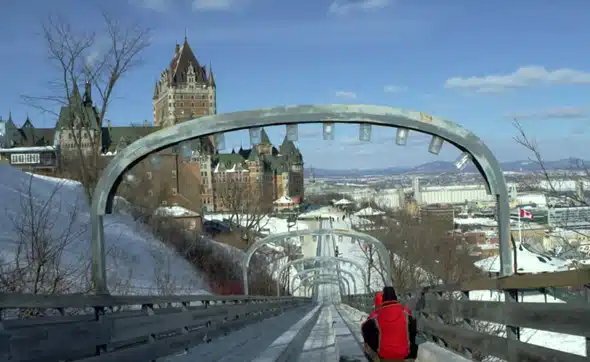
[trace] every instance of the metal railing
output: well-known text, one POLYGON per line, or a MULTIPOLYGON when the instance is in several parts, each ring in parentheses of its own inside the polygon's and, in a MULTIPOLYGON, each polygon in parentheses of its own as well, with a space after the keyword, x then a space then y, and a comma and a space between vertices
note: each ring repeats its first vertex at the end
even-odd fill
POLYGON ((77 361, 149 361, 179 353, 245 326, 279 314, 288 309, 309 308, 313 305, 311 298, 252 296, 120 296, 98 295, 65 295, 53 296, 10 294, 0 294, 0 361, 77 361))
MULTIPOLYGON (((563 272, 521 275, 492 279, 488 278, 455 285, 444 285, 425 288, 415 291, 399 292, 400 299, 407 301, 412 300, 416 302, 414 311, 418 324, 418 329, 425 337, 444 346, 465 354, 469 358, 479 359, 483 356, 493 356, 509 361, 558 361, 562 362, 589 361, 587 357, 526 343, 520 340, 521 328, 526 328, 586 337, 586 356, 590 356, 590 301, 569 303, 550 303, 526 302, 520 302, 518 297, 521 291, 539 290, 540 293, 548 288, 579 287, 590 288, 590 270, 576 270, 563 272), (498 291, 496 301, 488 301, 474 300, 469 298, 472 291, 498 291), (511 296, 500 302, 500 296, 511 296)), ((373 310, 373 294, 345 296, 343 302, 359 310, 369 313, 373 310)))

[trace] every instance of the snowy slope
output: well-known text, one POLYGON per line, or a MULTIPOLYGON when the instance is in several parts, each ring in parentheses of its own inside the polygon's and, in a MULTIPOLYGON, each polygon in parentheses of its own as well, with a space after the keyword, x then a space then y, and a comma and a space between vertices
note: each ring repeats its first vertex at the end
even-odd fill
MULTIPOLYGON (((0 257, 6 261, 14 260, 15 250, 20 233, 16 232, 15 225, 19 227, 20 223, 13 220, 24 220, 30 212, 26 211, 30 195, 36 210, 42 210, 43 205, 47 205, 48 232, 53 243, 59 243, 67 235, 71 240, 61 258, 61 267, 70 270, 84 262, 90 260, 90 251, 91 231, 89 223, 89 209, 80 184, 74 181, 36 175, 29 175, 7 165, 0 164, 0 257)), ((132 218, 124 213, 116 213, 105 216, 105 239, 108 252, 107 265, 109 276, 109 287, 112 293, 147 294, 164 293, 164 287, 168 292, 181 293, 206 293, 205 280, 188 262, 158 240, 141 225, 134 222, 132 218)), ((83 270, 71 276, 75 279, 80 279, 83 270)), ((35 211, 35 215, 39 215, 39 211, 35 211)))
MULTIPOLYGON (((518 273, 554 272, 568 270, 569 263, 565 260, 553 257, 550 257, 530 251, 526 247, 519 245, 516 254, 518 273)), ((474 263, 476 267, 486 272, 500 272, 500 257, 497 255, 480 260, 474 263)))

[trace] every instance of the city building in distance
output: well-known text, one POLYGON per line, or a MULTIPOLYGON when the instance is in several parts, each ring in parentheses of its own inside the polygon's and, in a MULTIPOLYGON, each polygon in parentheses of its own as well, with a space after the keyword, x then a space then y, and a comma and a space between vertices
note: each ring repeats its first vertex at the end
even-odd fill
MULTIPOLYGON (((75 83, 68 105, 62 107, 54 128, 36 128, 28 117, 19 128, 9 112, 8 120, 4 121, 0 118, 0 156, 14 166, 24 170, 48 174, 63 175, 69 159, 75 158, 79 147, 86 154, 95 151, 100 153, 104 165, 118 152, 138 139, 163 128, 203 116, 214 115, 217 111, 216 84, 211 65, 206 69, 195 56, 185 35, 183 44, 176 44, 170 63, 161 73, 153 91, 153 124, 146 121, 133 125, 119 126, 108 120, 100 127, 99 112, 92 98, 92 85, 87 81, 82 94, 75 83), (81 107, 83 116, 72 119, 71 107, 81 107), (74 132, 81 133, 80 142, 73 143, 74 132), (82 137, 87 134, 93 137, 82 137)), ((283 197, 291 198, 296 205, 303 201, 303 158, 295 144, 285 138, 278 148, 273 146, 263 129, 260 143, 249 149, 241 149, 223 153, 217 149, 211 137, 206 137, 189 143, 189 149, 177 147, 161 151, 147 158, 134 167, 130 172, 135 183, 131 188, 144 190, 144 202, 150 206, 167 206, 176 205, 199 212, 227 211, 231 208, 230 193, 229 186, 247 189, 250 196, 255 195, 255 202, 265 203, 271 206, 274 200, 283 197)))

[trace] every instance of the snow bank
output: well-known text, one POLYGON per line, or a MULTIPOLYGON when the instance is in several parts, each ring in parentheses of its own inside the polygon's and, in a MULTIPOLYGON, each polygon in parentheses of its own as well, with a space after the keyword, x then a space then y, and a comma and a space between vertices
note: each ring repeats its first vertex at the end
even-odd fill
MULTIPOLYGON (((0 165, 0 256, 6 261, 13 261, 20 233, 15 230, 15 220, 21 220, 31 212, 25 211, 31 199, 37 213, 46 206, 48 222, 47 229, 53 242, 61 240, 68 235, 71 239, 61 258, 61 265, 69 270, 90 259, 91 234, 89 209, 81 186, 78 182, 51 177, 26 174, 8 165, 0 165), (30 194, 27 188, 31 185, 30 194)), ((105 216, 104 223, 106 247, 108 252, 107 263, 109 278, 109 287, 113 293, 140 294, 160 294, 165 288, 167 293, 188 294, 207 293, 205 278, 189 263, 174 251, 162 243, 141 225, 135 222, 125 210, 128 203, 117 197, 116 204, 123 212, 105 216), (164 287, 163 280, 167 280, 164 287)))
MULTIPOLYGON (((260 232, 265 235, 286 232, 290 230, 301 230, 309 228, 305 223, 296 222, 296 224, 289 229, 287 220, 285 219, 274 217, 270 217, 264 216, 261 220, 259 224, 261 229, 260 232)), ((229 219, 231 215, 220 213, 215 213, 211 214, 206 214, 204 218, 207 220, 213 220, 222 221, 225 219, 229 219)), ((247 216, 239 216, 238 218, 242 225, 246 225, 252 219, 247 216)))
MULTIPOLYGON (((527 273, 550 272, 564 271, 569 269, 569 262, 565 260, 536 253, 529 250, 521 244, 517 249, 517 268, 519 273, 527 273)), ((500 257, 498 255, 479 260, 474 263, 476 267, 486 272, 500 272, 500 257)))

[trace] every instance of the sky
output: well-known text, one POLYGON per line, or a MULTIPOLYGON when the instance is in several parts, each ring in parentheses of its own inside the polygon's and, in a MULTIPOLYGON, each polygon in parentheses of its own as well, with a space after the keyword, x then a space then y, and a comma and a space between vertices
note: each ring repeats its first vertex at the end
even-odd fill
MULTIPOLYGON (((185 33, 200 63, 212 65, 217 83, 217 104, 219 113, 290 104, 374 104, 421 111, 454 121, 478 135, 502 162, 531 158, 531 153, 513 141, 517 133, 512 121, 517 118, 528 135, 536 140, 545 160, 585 156, 590 129, 588 92, 590 88, 590 53, 586 38, 590 31, 590 1, 571 0, 565 5, 552 1, 392 0, 178 0, 27 1, 1 0, 8 13, 0 24, 0 65, 2 80, 0 91, 0 114, 5 120, 10 110, 16 123, 22 123, 28 115, 37 127, 53 127, 56 117, 24 104, 22 95, 41 96, 55 90, 48 85, 60 75, 47 56, 46 45, 40 35, 42 23, 51 15, 59 15, 71 24, 72 32, 96 31, 97 37, 96 52, 105 38, 100 13, 104 9, 123 24, 137 24, 151 28, 150 45, 141 55, 142 62, 118 82, 107 116, 114 124, 126 125, 152 119, 153 84, 172 58, 175 44, 183 41, 185 33)), ((439 160, 453 160, 459 153, 447 144, 438 156, 427 153, 429 137, 412 134, 406 147, 395 146, 395 129, 372 128, 372 142, 359 142, 358 127, 336 125, 334 141, 323 141, 321 124, 301 126, 298 145, 302 150, 307 167, 339 169, 408 166, 439 160)), ((246 131, 226 137, 227 148, 250 145, 246 131)), ((284 134, 284 127, 277 127, 268 131, 272 141, 278 144, 284 134)))

